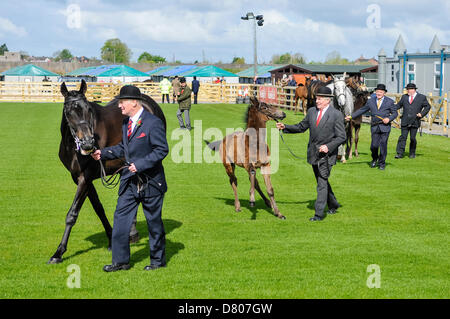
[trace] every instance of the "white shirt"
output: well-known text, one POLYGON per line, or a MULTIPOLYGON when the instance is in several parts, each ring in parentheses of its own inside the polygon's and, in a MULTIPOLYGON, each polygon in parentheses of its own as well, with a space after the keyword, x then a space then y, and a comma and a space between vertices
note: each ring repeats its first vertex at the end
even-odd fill
MULTIPOLYGON (((413 102, 417 94, 417 93, 418 92, 414 93, 413 97, 412 95, 413 100, 413 102)), ((408 101, 411 101, 411 96, 408 96, 408 101)))
MULTIPOLYGON (((330 105, 329 105, 322 110, 322 118, 324 116, 325 112, 326 112, 330 105)), ((317 121, 318 118, 320 113, 320 109, 318 109, 319 112, 316 118, 317 121)))
POLYGON ((132 132, 133 132, 138 120, 139 120, 140 117, 143 111, 143 107, 141 107, 141 108, 134 116, 130 118, 132 122, 132 132))

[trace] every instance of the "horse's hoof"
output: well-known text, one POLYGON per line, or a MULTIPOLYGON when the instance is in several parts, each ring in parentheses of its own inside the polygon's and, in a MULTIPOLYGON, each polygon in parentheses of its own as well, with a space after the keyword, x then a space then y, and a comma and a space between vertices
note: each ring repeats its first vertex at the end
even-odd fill
POLYGON ((277 216, 279 219, 286 220, 286 217, 283 215, 279 215, 277 216))
POLYGON ((49 264, 57 264, 62 263, 62 258, 57 258, 53 257, 46 263, 49 264))
POLYGON ((138 243, 139 241, 139 234, 137 233, 138 234, 131 235, 129 238, 129 242, 132 243, 138 243))
POLYGON ((242 211, 241 210, 240 208, 237 209, 235 209, 235 213, 236 211, 237 213, 242 211))
POLYGON ((253 208, 254 206, 255 208, 255 202, 251 202, 250 201, 249 206, 253 208))

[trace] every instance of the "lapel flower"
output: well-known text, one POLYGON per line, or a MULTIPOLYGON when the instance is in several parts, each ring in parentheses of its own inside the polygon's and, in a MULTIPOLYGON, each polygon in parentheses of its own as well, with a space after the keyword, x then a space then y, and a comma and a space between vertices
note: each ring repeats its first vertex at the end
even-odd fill
POLYGON ((143 119, 139 118, 136 124, 136 128, 142 125, 142 120, 143 119))

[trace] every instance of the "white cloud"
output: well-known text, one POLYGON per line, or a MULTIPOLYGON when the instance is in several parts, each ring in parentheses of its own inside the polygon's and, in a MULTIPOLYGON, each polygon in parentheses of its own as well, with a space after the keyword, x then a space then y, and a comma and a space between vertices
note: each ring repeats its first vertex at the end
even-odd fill
POLYGON ((0 35, 3 34, 10 34, 21 37, 28 35, 24 27, 19 27, 17 26, 9 20, 5 18, 0 17, 0 35))

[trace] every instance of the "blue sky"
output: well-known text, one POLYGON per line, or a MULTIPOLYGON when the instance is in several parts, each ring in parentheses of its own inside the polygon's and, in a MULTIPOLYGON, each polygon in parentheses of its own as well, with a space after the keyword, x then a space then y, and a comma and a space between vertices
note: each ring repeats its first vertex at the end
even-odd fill
POLYGON ((203 61, 203 53, 208 61, 229 63, 234 56, 244 56, 248 63, 253 63, 252 23, 239 18, 249 12, 264 15, 265 25, 257 28, 258 62, 269 62, 273 54, 301 53, 310 61, 323 61, 330 51, 339 51, 342 56, 354 60, 362 54, 366 57, 374 57, 382 47, 390 57, 399 34, 403 36, 408 52, 427 52, 434 35, 438 35, 441 44, 450 44, 450 1, 397 0, 343 1, 306 1, 280 0, 274 1, 226 0, 222 1, 204 0, 126 1, 110 0, 44 0, 20 1, 0 0, 0 44, 6 43, 10 51, 24 51, 37 56, 50 56, 57 51, 67 47, 74 55, 100 56, 100 49, 107 39, 119 37, 133 52, 132 60, 136 60, 143 51, 163 56, 169 61, 174 58, 183 62, 203 61), (78 17, 74 8, 80 10, 78 17))

